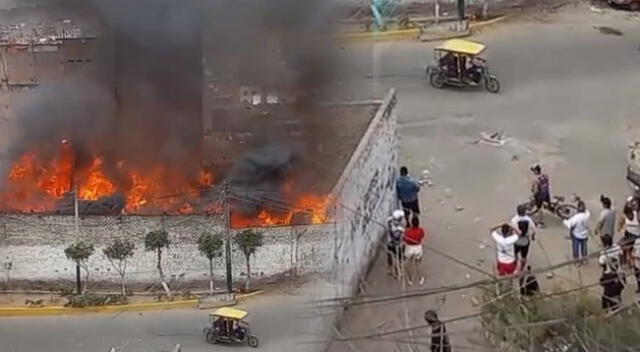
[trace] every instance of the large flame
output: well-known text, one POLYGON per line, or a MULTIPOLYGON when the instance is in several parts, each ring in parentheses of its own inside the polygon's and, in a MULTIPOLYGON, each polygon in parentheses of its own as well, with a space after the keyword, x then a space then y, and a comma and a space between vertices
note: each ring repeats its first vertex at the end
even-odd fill
POLYGON ((306 223, 317 224, 322 224, 328 222, 328 216, 327 212, 330 202, 329 197, 325 197, 313 195, 305 195, 298 198, 292 208, 286 211, 279 211, 267 209, 261 209, 257 216, 248 216, 241 213, 232 213, 231 220, 232 227, 237 228, 266 226, 286 226, 293 225, 294 213, 307 218, 306 223))
MULTIPOLYGON (((0 190, 0 210, 6 210, 22 212, 45 212, 55 210, 57 201, 72 193, 77 186, 79 200, 94 201, 117 194, 123 194, 125 202, 124 213, 133 214, 161 212, 172 214, 192 214, 198 212, 208 213, 221 211, 220 203, 194 207, 202 190, 212 187, 215 183, 213 172, 202 169, 196 180, 183 180, 184 176, 171 168, 159 166, 142 171, 131 167, 124 161, 117 162, 115 169, 107 174, 103 158, 95 154, 88 167, 77 168, 75 154, 69 143, 63 143, 59 152, 48 161, 33 151, 27 152, 15 162, 8 175, 4 189, 0 190), (116 172, 119 183, 108 176, 116 172)), ((292 196, 295 183, 295 179, 288 179, 282 186, 282 192, 287 199, 295 199, 286 211, 271 209, 267 207, 260 209, 258 213, 251 216, 233 212, 231 216, 231 226, 236 227, 285 226, 293 224, 294 214, 302 214, 310 223, 317 224, 325 223, 328 219, 327 214, 329 198, 308 194, 296 197, 292 196)))

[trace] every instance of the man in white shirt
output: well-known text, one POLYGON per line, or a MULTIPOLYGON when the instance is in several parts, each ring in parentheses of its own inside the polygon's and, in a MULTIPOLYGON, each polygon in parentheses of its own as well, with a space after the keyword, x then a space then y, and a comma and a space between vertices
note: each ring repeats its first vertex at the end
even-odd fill
POLYGON ((519 236, 519 230, 506 223, 490 228, 490 232, 492 237, 496 243, 497 255, 497 269, 499 276, 505 276, 513 274, 517 268, 517 264, 515 250, 515 244, 518 240, 519 236))
POLYGON ((564 221, 564 224, 570 231, 571 236, 573 257, 576 262, 576 265, 586 264, 587 250, 587 242, 590 231, 589 226, 590 212, 586 208, 584 201, 579 201, 577 206, 578 210, 576 214, 570 218, 564 221))
POLYGON ((613 242, 613 239, 611 235, 606 234, 601 237, 603 248, 598 259, 598 262, 603 269, 603 272, 616 272, 618 271, 622 254, 622 249, 619 244, 613 242))
POLYGON ((520 234, 515 246, 515 252, 516 258, 519 263, 519 267, 518 272, 525 269, 531 241, 535 240, 535 228, 536 226, 534 222, 526 213, 526 206, 518 206, 516 210, 516 215, 511 219, 510 223, 511 227, 519 229, 520 234))

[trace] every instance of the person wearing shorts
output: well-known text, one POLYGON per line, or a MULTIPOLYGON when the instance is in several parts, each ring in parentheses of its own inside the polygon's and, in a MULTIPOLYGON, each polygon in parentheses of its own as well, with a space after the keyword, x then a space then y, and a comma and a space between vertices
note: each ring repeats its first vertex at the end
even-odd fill
POLYGON ((526 213, 526 206, 518 206, 516 210, 516 215, 511 220, 510 224, 513 228, 517 228, 521 234, 514 246, 515 250, 516 259, 518 262, 518 271, 522 271, 526 266, 527 259, 531 241, 535 240, 535 223, 526 213))
POLYGON ((530 168, 530 169, 534 175, 534 181, 533 179, 531 190, 533 195, 534 203, 537 209, 538 219, 538 223, 540 226, 544 226, 543 219, 543 206, 551 203, 550 188, 550 183, 548 175, 544 174, 540 165, 537 164, 530 168))
POLYGON ((491 236, 496 243, 497 255, 497 265, 496 265, 499 276, 507 276, 513 274, 517 268, 517 262, 515 252, 515 244, 519 237, 519 230, 506 223, 490 228, 491 236))
POLYGON ((408 223, 411 216, 420 214, 420 210, 418 197, 421 187, 420 183, 409 175, 407 167, 404 166, 400 168, 400 176, 396 182, 396 190, 398 198, 400 201, 406 217, 408 223))
POLYGON ((403 240, 405 248, 406 270, 407 283, 412 286, 413 279, 419 277, 419 285, 423 285, 425 280, 420 267, 423 254, 423 242, 425 237, 425 233, 424 229, 420 227, 420 222, 417 216, 411 217, 411 227, 407 229, 404 235, 403 240))

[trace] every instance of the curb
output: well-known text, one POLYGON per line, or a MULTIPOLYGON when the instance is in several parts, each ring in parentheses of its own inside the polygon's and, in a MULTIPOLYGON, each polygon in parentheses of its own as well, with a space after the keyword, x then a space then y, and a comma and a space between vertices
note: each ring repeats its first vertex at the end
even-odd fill
POLYGON ((421 33, 421 29, 416 28, 412 29, 402 30, 397 30, 380 32, 351 33, 330 37, 344 43, 374 42, 381 41, 387 41, 402 40, 415 39, 419 37, 421 33))
POLYGON ((500 16, 490 20, 477 22, 473 22, 469 24, 469 29, 471 29, 471 30, 480 28, 491 25, 496 23, 501 22, 507 19, 507 16, 500 16))
POLYGON ((416 28, 404 30, 397 30, 381 32, 348 33, 342 35, 332 36, 331 38, 343 43, 363 43, 370 42, 393 41, 397 41, 419 39, 424 42, 431 41, 436 41, 464 37, 473 34, 472 30, 474 30, 504 21, 507 17, 505 16, 500 16, 489 20, 469 23, 469 32, 459 33, 429 37, 426 39, 422 39, 420 35, 424 35, 420 29, 416 28))
MULTIPOLYGON (((0 317, 13 317, 46 316, 72 315, 101 313, 108 313, 131 312, 155 310, 186 309, 184 308, 197 308, 199 300, 183 300, 185 301, 163 302, 158 302, 142 303, 127 305, 120 305, 80 308, 71 308, 59 306, 30 308, 22 307, 0 307, 0 317)), ((263 293, 262 289, 254 292, 243 295, 238 295, 236 298, 237 302, 263 293)))

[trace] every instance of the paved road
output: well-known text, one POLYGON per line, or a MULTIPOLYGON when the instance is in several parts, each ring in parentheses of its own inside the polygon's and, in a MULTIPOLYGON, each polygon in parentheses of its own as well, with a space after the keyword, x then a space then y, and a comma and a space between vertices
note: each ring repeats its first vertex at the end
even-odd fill
MULTIPOLYGON (((426 251, 425 268, 429 273, 426 288, 474 281, 487 277, 481 271, 492 272, 495 255, 486 229, 513 214, 515 205, 528 199, 528 165, 540 160, 551 175, 553 192, 566 195, 576 192, 584 198, 593 212, 599 213, 598 197, 603 192, 621 201, 628 193, 624 177, 628 143, 633 133, 640 138, 640 101, 637 96, 640 79, 640 43, 639 18, 624 12, 591 13, 586 6, 565 10, 545 23, 524 22, 506 24, 487 30, 476 39, 487 43, 489 63, 502 82, 503 92, 496 96, 481 90, 435 89, 425 84, 423 67, 431 58, 433 44, 413 43, 391 43, 344 48, 344 55, 364 64, 354 64, 349 70, 369 77, 361 94, 376 96, 390 87, 398 87, 401 159, 418 177, 423 169, 431 170, 435 186, 422 191, 423 219, 429 231, 427 242, 436 249, 470 266, 465 266, 432 251, 426 251), (513 137, 513 141, 502 148, 473 144, 482 131, 495 131, 501 129, 513 137), (602 35, 593 25, 614 27, 624 31, 624 36, 602 35), (459 213, 453 209, 461 204, 465 209, 459 213)), ((428 308, 435 308, 446 318, 462 316, 474 311, 469 300, 478 291, 469 290, 445 295, 411 300, 403 303, 350 310, 343 328, 347 336, 423 323, 422 314, 428 308)), ((555 219, 548 219, 549 227, 539 234, 539 243, 532 248, 532 265, 538 268, 569 259, 569 243, 564 238, 566 232, 555 219)), ((356 342, 352 345, 334 344, 333 351, 418 351, 425 347, 397 341, 410 339, 427 342, 427 331, 417 331, 410 334, 373 341, 356 342)), ((596 282, 598 268, 592 264, 579 272, 574 268, 558 271, 552 281, 541 278, 544 289, 549 290, 558 285, 576 285, 596 282)), ((394 293, 402 289, 385 274, 384 263, 380 261, 369 278, 367 294, 394 293)), ((476 335, 463 332, 476 327, 475 322, 467 320, 449 326, 449 331, 460 332, 451 338, 458 349, 477 348, 481 339, 476 335)), ((590 244, 594 250, 600 246, 593 239, 590 244)))
MULTIPOLYGON (((38 317, 34 318, 3 318, 0 322, 0 352, 34 352, 39 351, 62 352, 107 352, 112 346, 123 352, 150 352, 171 351, 175 344, 182 344, 182 352, 225 351, 256 351, 246 346, 207 345, 202 338, 202 330, 208 320, 207 311, 189 309, 154 312, 130 313, 111 315, 94 314, 83 316, 38 317)), ((314 345, 299 345, 297 339, 309 340, 308 329, 306 316, 299 313, 298 304, 301 299, 282 292, 255 297, 237 307, 252 312, 248 319, 254 332, 260 339, 259 351, 279 352, 288 350, 305 351, 313 351, 314 345)))

